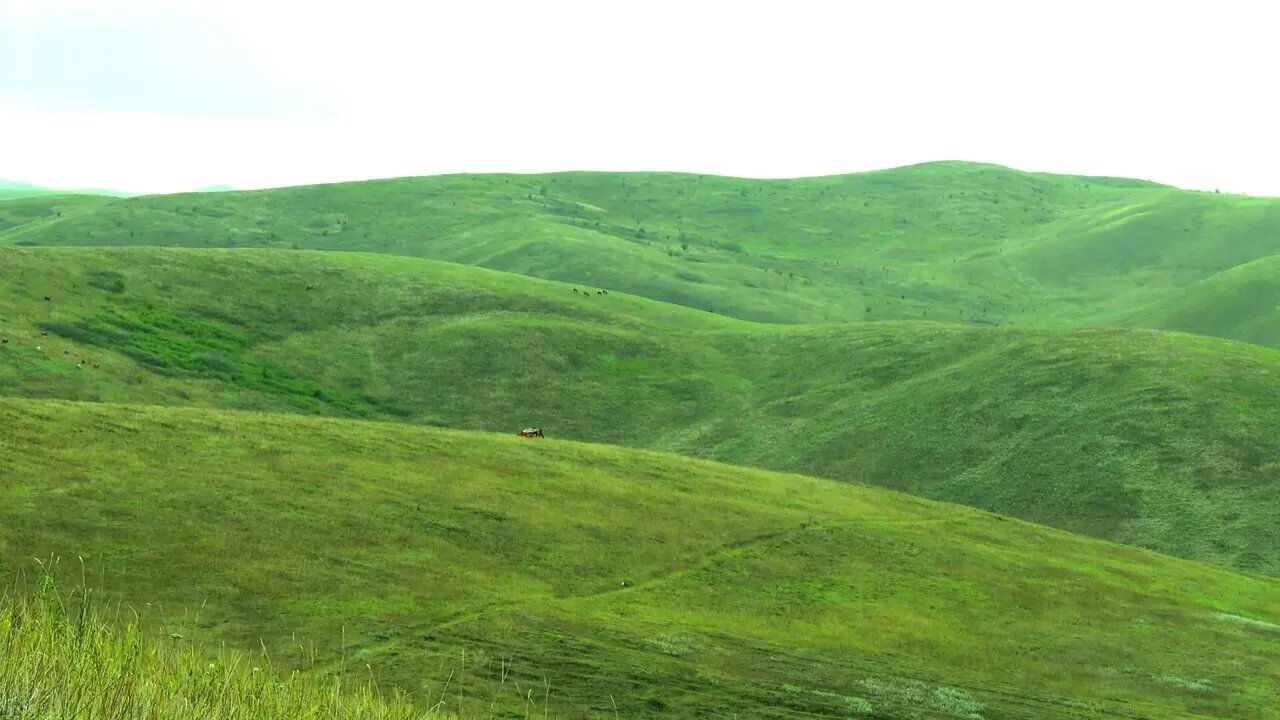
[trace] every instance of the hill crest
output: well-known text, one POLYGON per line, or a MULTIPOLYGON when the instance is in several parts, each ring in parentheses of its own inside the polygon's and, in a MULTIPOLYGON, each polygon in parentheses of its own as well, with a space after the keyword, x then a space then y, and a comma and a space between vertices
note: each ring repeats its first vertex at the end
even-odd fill
MULTIPOLYGON (((249 191, 120 199, 69 197, 0 203, 0 245, 240 247, 355 251, 430 258, 614 290, 758 322, 800 324, 922 319, 1017 327, 1156 326, 1159 318, 1135 315, 1132 308, 1166 306, 1184 296, 1187 287, 1238 266, 1280 253, 1280 201, 1232 197, 1068 176, 1047 176, 986 165, 943 162, 861 174, 790 180, 749 180, 690 174, 561 173, 542 175, 453 175, 249 191)), ((1227 323, 1211 333, 1242 339, 1238 323, 1227 323)))

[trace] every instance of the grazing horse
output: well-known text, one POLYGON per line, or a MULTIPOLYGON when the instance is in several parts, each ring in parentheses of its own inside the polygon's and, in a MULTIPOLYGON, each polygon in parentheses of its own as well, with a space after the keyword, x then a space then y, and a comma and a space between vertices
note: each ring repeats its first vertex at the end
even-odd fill
POLYGON ((542 429, 540 428, 527 428, 517 433, 521 437, 536 437, 540 438, 544 437, 542 429))

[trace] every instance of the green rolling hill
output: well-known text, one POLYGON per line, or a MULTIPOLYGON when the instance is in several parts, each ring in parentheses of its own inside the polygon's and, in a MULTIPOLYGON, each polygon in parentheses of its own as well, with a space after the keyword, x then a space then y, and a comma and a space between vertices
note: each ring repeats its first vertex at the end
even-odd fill
POLYGON ((11 473, 0 487, 0 564, 11 573, 55 552, 66 562, 80 555, 88 583, 141 610, 164 642, 267 650, 275 667, 333 671, 342 660, 358 675, 418 693, 420 703, 500 717, 524 717, 533 696, 559 716, 657 716, 1031 719, 1126 718, 1273 718, 1280 686, 1280 583, 864 486, 738 468, 640 451, 399 425, 285 415, 41 400, 0 400, 0 460, 11 473))
POLYGON ((1142 314, 1153 327, 1178 329, 1208 335, 1223 335, 1269 347, 1280 347, 1280 254, 1241 265, 1189 286, 1185 292, 1176 298, 1145 309, 1142 314))
POLYGON ((14 248, 0 251, 0 284, 14 289, 0 303, 0 395, 336 415, 508 433, 538 423, 555 437, 629 446, 873 484, 978 507, 1076 532, 1257 573, 1280 575, 1276 437, 1280 437, 1280 353, 1255 346, 1184 334, 1126 330, 1050 331, 919 322, 810 326, 760 325, 643 299, 452 264, 372 254, 239 250, 14 248))
MULTIPOLYGON (((1134 313, 1134 308, 1182 303, 1188 285, 1220 286, 1219 274, 1280 253, 1280 201, 1190 192, 1139 181, 1023 173, 992 165, 946 162, 843 176, 769 181, 661 173, 439 176, 229 193, 171 195, 128 199, 60 198, 0 208, 0 245, 134 245, 295 248, 374 252, 444 260, 615 290, 751 320, 796 323, 923 319, 1019 327, 1072 327, 1102 325, 1161 327, 1166 315, 1134 313)), ((1248 341, 1247 319, 1225 318, 1225 324, 1195 330, 1248 341)))

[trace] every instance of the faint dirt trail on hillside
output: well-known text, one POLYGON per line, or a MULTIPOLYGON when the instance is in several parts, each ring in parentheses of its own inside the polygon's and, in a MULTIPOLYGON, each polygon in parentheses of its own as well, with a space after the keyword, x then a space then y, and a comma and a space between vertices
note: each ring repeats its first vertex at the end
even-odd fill
MULTIPOLYGON (((965 520, 964 516, 926 519, 870 518, 836 523, 810 523, 747 537, 735 540, 697 558, 692 565, 675 569, 622 586, 591 592, 533 599, 532 603, 593 602, 643 590, 650 590, 664 586, 707 568, 713 563, 738 557, 753 549, 784 538, 806 532, 819 532, 826 530, 865 528, 869 525, 932 526, 965 520)), ((530 600, 513 600, 489 603, 479 609, 458 613, 425 629, 424 633, 435 633, 475 620, 497 611, 531 604, 530 600)))

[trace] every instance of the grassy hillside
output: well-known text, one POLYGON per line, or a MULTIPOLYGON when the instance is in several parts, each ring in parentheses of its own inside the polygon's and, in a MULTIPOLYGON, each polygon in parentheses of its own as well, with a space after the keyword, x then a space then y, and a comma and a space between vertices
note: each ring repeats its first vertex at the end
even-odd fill
MULTIPOLYGON (((11 209, 0 203, 0 244, 307 248, 387 253, 438 259, 617 290, 746 319, 776 322, 846 322, 870 319, 923 319, 1030 327, 1151 322, 1132 317, 1131 307, 1178 299, 1186 286, 1248 262, 1280 253, 1280 201, 1188 192, 1137 181, 1021 173, 997 166, 947 162, 844 176, 768 181, 676 174, 567 173, 547 175, 454 175, 230 193, 173 195, 110 201, 66 197, 11 209)), ((1208 328, 1211 334, 1234 337, 1235 320, 1208 328)))
POLYGON ((39 575, 39 596, 0 596, 0 714, 11 720, 88 720, 142 718, 157 720, 297 720, 327 716, 355 720, 444 720, 444 714, 417 711, 408 702, 362 682, 351 683, 307 673, 273 674, 269 656, 225 653, 212 663, 209 653, 172 638, 153 642, 144 623, 133 621, 118 622, 118 607, 94 602, 81 591, 61 592, 49 575, 39 575))
POLYGON ((0 491, 0 557, 11 574, 33 557, 83 557, 89 582, 141 608, 185 641, 267 649, 277 666, 288 667, 312 655, 347 662, 433 702, 449 679, 449 694, 523 718, 527 699, 545 697, 559 714, 632 717, 686 716, 943 718, 1230 717, 1245 720, 1271 718, 1277 705, 1280 584, 869 487, 729 467, 664 455, 546 440, 294 416, 3 399, 0 459, 12 472, 0 491))
POLYGON ((0 237, 7 236, 9 231, 18 230, 38 233, 44 228, 61 223, 65 212, 91 212, 93 209, 110 203, 110 199, 101 197, 65 195, 35 195, 0 202, 0 237))
POLYGON ((0 395, 280 411, 383 419, 507 433, 538 423, 553 437, 604 442, 869 483, 963 503, 1078 532, 1249 571, 1280 576, 1277 444, 1280 437, 1280 354, 1253 346, 1187 335, 1118 330, 1037 331, 917 322, 804 327, 753 324, 637 298, 448 264, 375 255, 268 251, 17 249, 0 252, 0 316, 0 395))
POLYGON ((1143 310, 1135 322, 1147 321, 1154 327, 1180 329, 1201 334, 1229 336, 1268 347, 1280 347, 1280 254, 1238 266, 1190 286, 1185 293, 1171 300, 1143 310))

